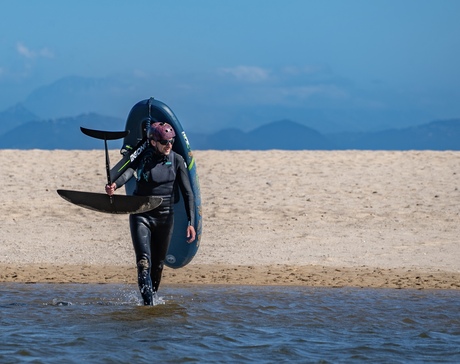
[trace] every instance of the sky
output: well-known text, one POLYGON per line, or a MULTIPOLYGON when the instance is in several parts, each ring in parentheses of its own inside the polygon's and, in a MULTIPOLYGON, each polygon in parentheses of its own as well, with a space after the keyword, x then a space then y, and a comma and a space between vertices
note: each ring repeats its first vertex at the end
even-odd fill
POLYGON ((231 0, 180 0, 170 1, 140 0, 126 1, 118 0, 78 1, 52 0, 33 1, 19 0, 0 0, 0 111, 25 100, 35 90, 69 76, 124 80, 132 92, 126 94, 127 104, 149 97, 146 92, 155 93, 155 97, 173 103, 182 114, 198 117, 195 108, 205 110, 207 105, 214 105, 208 113, 218 118, 220 112, 257 114, 254 107, 264 108, 280 118, 288 110, 327 110, 372 113, 385 112, 411 115, 423 122, 435 119, 460 117, 460 3, 456 0, 231 0))

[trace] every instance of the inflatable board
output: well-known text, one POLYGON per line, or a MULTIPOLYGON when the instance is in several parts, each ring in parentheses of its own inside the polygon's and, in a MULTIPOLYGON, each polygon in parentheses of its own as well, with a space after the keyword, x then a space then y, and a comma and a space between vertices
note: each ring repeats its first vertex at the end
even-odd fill
MULTIPOLYGON (((139 102, 132 107, 127 119, 125 129, 130 132, 124 139, 124 143, 120 152, 124 157, 110 170, 110 177, 112 181, 117 179, 135 159, 139 157, 148 145, 146 131, 152 122, 166 122, 174 128, 176 135, 173 150, 185 159, 195 200, 195 221, 196 239, 191 243, 186 242, 186 230, 188 222, 182 195, 179 188, 175 189, 174 221, 174 231, 164 264, 172 268, 179 268, 184 266, 192 260, 198 250, 202 233, 202 218, 200 189, 195 160, 188 140, 185 131, 176 116, 168 106, 160 101, 151 98, 139 102)), ((126 195, 132 195, 135 187, 135 179, 133 178, 125 184, 126 195)))

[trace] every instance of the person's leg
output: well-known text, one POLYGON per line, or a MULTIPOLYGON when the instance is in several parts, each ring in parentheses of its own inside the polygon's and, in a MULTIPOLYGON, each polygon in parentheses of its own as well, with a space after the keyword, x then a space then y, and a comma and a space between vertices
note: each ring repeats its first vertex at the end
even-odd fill
POLYGON ((172 235, 174 222, 173 215, 169 215, 169 216, 159 219, 156 222, 154 231, 152 232, 151 241, 151 269, 150 273, 153 292, 157 292, 160 284, 165 259, 171 238, 172 235))
POLYGON ((151 232, 148 219, 144 216, 135 214, 131 214, 129 218, 132 241, 135 252, 138 277, 138 286, 144 302, 144 305, 152 305, 153 301, 153 292, 151 276, 150 277, 151 269, 151 252, 150 248, 151 232))

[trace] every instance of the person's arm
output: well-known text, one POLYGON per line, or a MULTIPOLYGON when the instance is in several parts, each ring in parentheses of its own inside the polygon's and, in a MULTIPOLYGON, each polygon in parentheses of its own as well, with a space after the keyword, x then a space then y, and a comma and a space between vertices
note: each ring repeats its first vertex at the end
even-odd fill
POLYGON ((119 178, 110 185, 108 183, 105 187, 106 193, 110 196, 114 194, 115 190, 123 186, 134 174, 134 169, 132 168, 128 168, 119 178))
POLYGON ((177 162, 178 168, 177 175, 179 186, 184 197, 185 208, 189 222, 186 233, 187 239, 189 243, 194 241, 196 237, 196 232, 194 227, 195 221, 195 207, 194 196, 188 174, 187 169, 185 162, 182 157, 177 158, 177 162))

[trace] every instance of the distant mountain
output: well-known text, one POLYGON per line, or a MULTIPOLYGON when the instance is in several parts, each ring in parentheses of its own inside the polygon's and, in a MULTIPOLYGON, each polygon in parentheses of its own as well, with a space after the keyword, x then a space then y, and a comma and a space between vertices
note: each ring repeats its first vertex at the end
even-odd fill
POLYGON ((226 129, 210 135, 206 139, 201 138, 203 149, 234 150, 261 150, 278 149, 291 150, 314 149, 330 149, 334 146, 327 138, 315 130, 289 120, 281 120, 264 125, 249 132, 243 132, 237 129, 226 129))
POLYGON ((451 119, 453 120, 434 121, 430 123, 418 126, 401 129, 391 129, 379 132, 369 133, 349 133, 333 134, 327 135, 331 141, 335 144, 338 149, 379 150, 460 150, 460 119, 451 119))
MULTIPOLYGON (((194 150, 265 150, 272 149, 295 150, 343 150, 347 149, 370 150, 460 150, 460 119, 433 122, 415 127, 400 129, 392 129, 380 132, 368 133, 358 133, 322 134, 315 130, 289 120, 283 120, 270 123, 257 128, 249 132, 245 132, 235 128, 222 130, 211 134, 200 134, 186 129, 188 138, 194 150)), ((101 130, 117 131, 124 129, 125 120, 92 113, 80 115, 76 117, 27 122, 20 125, 0 136, 0 149, 103 149, 103 143, 99 140, 87 137, 79 131, 80 126, 101 130)), ((109 148, 121 148, 122 140, 110 142, 109 148)))
POLYGON ((116 117, 125 118, 132 106, 140 100, 153 96, 167 103, 181 120, 188 120, 188 125, 197 130, 211 133, 227 128, 235 128, 247 131, 252 130, 274 120, 290 119, 324 134, 336 132, 374 132, 394 128, 409 127, 430 121, 434 118, 421 110, 387 109, 382 110, 355 108, 333 103, 328 98, 326 103, 320 102, 294 104, 282 102, 268 103, 255 97, 256 102, 248 102, 247 98, 239 93, 248 91, 245 87, 241 88, 228 80, 216 79, 215 74, 189 74, 175 75, 153 72, 149 75, 143 74, 113 74, 101 77, 66 76, 34 89, 23 102, 25 107, 45 119, 71 117, 87 113, 94 113, 116 117))
MULTIPOLYGON (((201 144, 196 145, 194 148, 197 149, 205 149, 228 150, 238 150, 250 149, 249 137, 247 137, 247 133, 235 128, 231 128, 229 129, 224 129, 218 132, 207 135, 201 137, 201 144)), ((198 140, 198 136, 196 139, 198 140)))
POLYGON ((135 88, 131 83, 117 78, 95 78, 75 76, 67 76, 47 85, 38 88, 29 94, 24 103, 27 108, 46 118, 58 118, 76 116, 85 113, 96 113, 118 117, 125 116, 138 97, 133 97, 132 93, 135 88))
MULTIPOLYGON (((105 130, 124 130, 124 120, 95 114, 86 114, 75 117, 41 121, 35 121, 24 123, 19 126, 0 136, 0 148, 5 149, 44 149, 48 150, 59 149, 99 149, 103 148, 103 142, 89 137, 82 134, 79 128, 81 126, 94 129, 105 130)), ((117 148, 121 147, 121 141, 110 142, 113 148, 117 148)))
POLYGON ((308 149, 317 149, 315 150, 329 149, 333 148, 332 143, 323 135, 313 129, 289 120, 282 120, 262 126, 248 133, 250 143, 256 145, 256 149, 266 150, 271 149, 297 150, 308 149))
POLYGON ((35 120, 39 120, 39 117, 30 111, 22 104, 18 103, 4 111, 0 112, 0 135, 1 135, 10 130, 24 123, 35 120))

